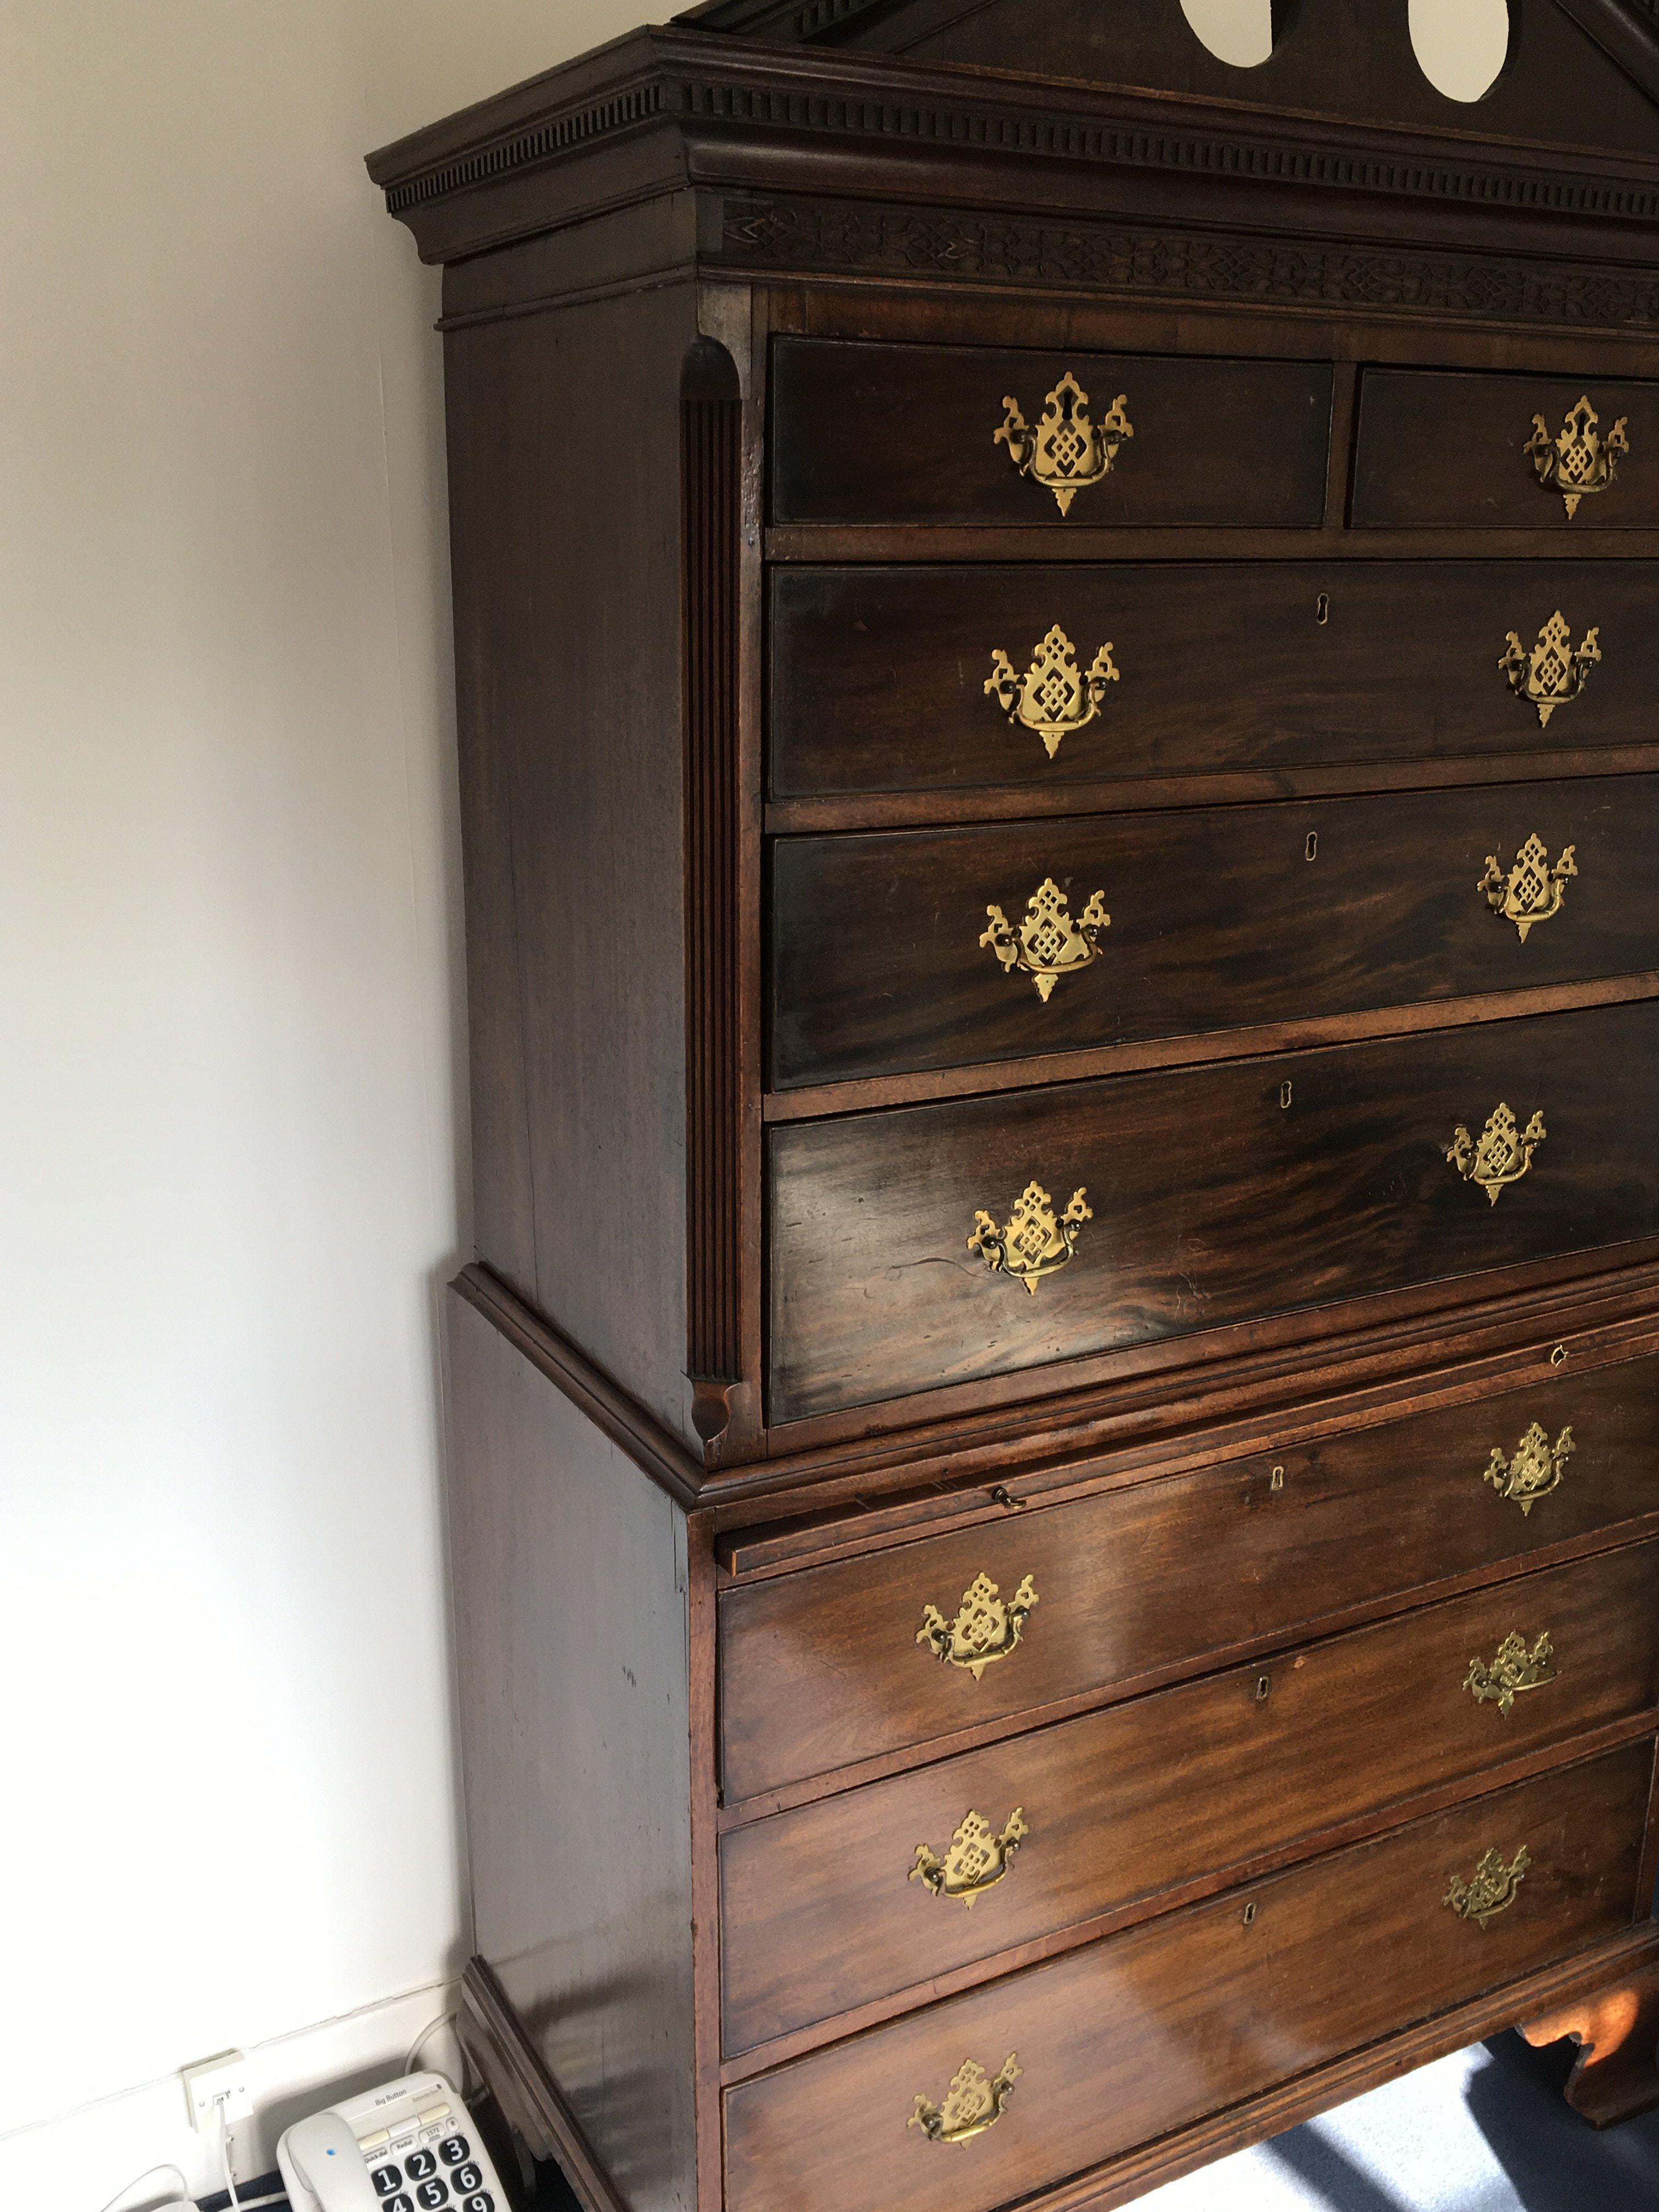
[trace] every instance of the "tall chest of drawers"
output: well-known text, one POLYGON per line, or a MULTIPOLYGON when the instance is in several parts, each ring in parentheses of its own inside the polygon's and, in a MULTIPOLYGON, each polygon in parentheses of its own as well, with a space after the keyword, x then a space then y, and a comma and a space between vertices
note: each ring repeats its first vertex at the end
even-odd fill
POLYGON ((1580 2043, 1569 2098, 1599 2124, 1659 2103, 1654 1764, 1659 1703, 1659 21, 1645 0, 1513 0, 1510 60, 1484 101, 1459 107, 1417 70, 1402 0, 1303 0, 1257 69, 1215 60, 1172 0, 712 0, 383 150, 369 167, 443 278, 478 1252, 449 1298, 453 1518, 462 1748, 477 1953, 465 1983, 467 2042, 505 2115, 594 2212, 1077 2212, 1112 2204, 1499 2027, 1580 2043))

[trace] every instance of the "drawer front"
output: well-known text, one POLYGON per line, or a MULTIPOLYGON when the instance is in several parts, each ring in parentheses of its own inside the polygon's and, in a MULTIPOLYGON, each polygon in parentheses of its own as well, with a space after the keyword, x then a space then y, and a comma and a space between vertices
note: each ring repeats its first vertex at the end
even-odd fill
POLYGON ((1352 520, 1358 526, 1650 528, 1659 523, 1659 383, 1372 369, 1363 375, 1352 520))
POLYGON ((988 2212, 1422 2018, 1441 2012, 1632 1925, 1653 1754, 1647 1742, 1504 1791, 1029 1970, 732 2088, 724 2098, 729 2203, 734 2212, 988 2212), (966 2062, 1012 2083, 999 2118, 966 2143, 932 2139, 925 2124, 947 2125, 946 2090, 966 2062), (1494 1854, 1477 1902, 1498 1904, 1483 1925, 1444 1901, 1468 1890, 1487 1853, 1494 1854))
POLYGON ((1647 890, 1659 836, 1659 778, 1615 779, 1324 802, 1059 820, 951 831, 784 839, 773 849, 771 1038, 775 1086, 885 1075, 1582 980, 1659 966, 1659 925, 1647 890))
POLYGON ((1324 513, 1333 374, 1327 364, 875 344, 790 338, 774 344, 771 369, 773 520, 781 523, 987 525, 1048 528, 1134 525, 1316 526, 1324 513))
POLYGON ((1645 1358, 1219 1467, 1103 1493, 724 1591, 719 1617, 723 1790, 726 1802, 989 1723, 1297 1635, 1348 1610, 1477 1572, 1659 1512, 1659 1358, 1645 1358), (939 1657, 927 1632, 935 1614, 952 1625, 981 1577, 994 1585, 1006 1615, 995 1656, 977 1668, 939 1657), (1024 1586, 1036 1597, 1021 1621, 1006 1611, 1024 1586), (1522 1444, 1536 1424, 1547 1449, 1522 1444), (1569 1430, 1566 1458, 1552 1455, 1569 1430))
POLYGON ((1650 1544, 1556 1569, 1053 1727, 729 1832, 720 1844, 724 2038, 731 2054, 1097 1917, 1149 1905, 1159 1895, 1429 1789, 1455 1783, 1600 1725, 1650 1712, 1659 1698, 1659 1553, 1650 1544))
POLYGON ((1042 788, 1085 781, 1538 751, 1649 742, 1659 672, 1652 568, 1645 562, 1515 562, 1097 564, 1071 568, 778 568, 771 574, 770 781, 775 799, 993 786, 1042 788), (1567 666, 1547 718, 1527 696, 1539 634, 1560 613, 1575 653, 1595 629, 1600 659, 1567 666), (1511 633, 1524 649, 1522 667, 1504 667, 1511 633))
POLYGON ((1139 1075, 776 1127, 770 1133, 770 1413, 778 1422, 1453 1278, 1659 1234, 1659 1163, 1651 1143, 1654 1083, 1659 1070, 1659 1003, 1650 1001, 1170 1073, 1139 1075), (1473 1180, 1528 1160, 1521 1180, 1488 1188, 1473 1180))

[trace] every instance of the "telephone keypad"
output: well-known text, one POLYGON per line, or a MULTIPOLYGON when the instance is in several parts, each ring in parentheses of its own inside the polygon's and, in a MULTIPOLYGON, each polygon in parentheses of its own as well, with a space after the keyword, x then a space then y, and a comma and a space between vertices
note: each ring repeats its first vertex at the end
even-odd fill
POLYGON ((447 2137, 438 2145, 438 2155, 445 2166, 455 2166, 470 2158, 471 2146, 465 2135, 458 2134, 447 2137))
POLYGON ((401 2176, 396 2165, 383 2165, 374 2169, 371 2177, 377 2194, 383 2198, 389 2197, 398 2191, 401 2183, 401 2176))
POLYGON ((460 2208, 460 2212, 495 2212, 495 2201, 493 2196, 487 2191, 477 2192, 465 2200, 460 2208))
POLYGON ((450 2176, 451 2185, 457 2192, 464 2193, 479 2191, 483 2185, 484 2178, 481 2169, 477 2165, 470 2162, 456 2168, 450 2176))
POLYGON ((407 2158, 405 2170, 409 2179, 420 2182, 436 2173, 438 2160, 430 2149, 421 2148, 411 2152, 407 2158))
POLYGON ((413 2201, 407 2194, 401 2193, 386 2202, 383 2212, 416 2212, 413 2201))
POLYGON ((439 2209, 449 2203, 449 2191, 444 2180, 433 2179, 422 2181, 416 2191, 417 2200, 423 2212, 439 2212, 439 2209))

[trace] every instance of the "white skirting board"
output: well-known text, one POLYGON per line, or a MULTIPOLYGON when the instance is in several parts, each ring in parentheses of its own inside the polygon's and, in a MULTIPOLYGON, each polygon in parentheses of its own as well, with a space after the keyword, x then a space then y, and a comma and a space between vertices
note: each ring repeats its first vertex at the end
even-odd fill
MULTIPOLYGON (((184 2172, 193 2198, 223 2194, 216 2140, 197 2135, 190 2125, 180 2077, 172 2074, 0 2137, 0 2200, 31 2212, 99 2212, 124 2185, 149 2167, 170 2160, 184 2172)), ((234 2168, 238 2185, 273 2170, 277 2137, 294 2119, 401 2072, 410 2046, 431 2021, 455 2008, 459 1982, 438 1982, 349 2013, 247 2048, 254 2113, 231 2130, 234 2168)), ((462 2062, 452 2028, 445 2028, 424 2045, 422 2063, 458 2081, 462 2062)), ((123 2212, 143 2212, 177 2198, 177 2181, 158 2172, 123 2202, 123 2212)), ((212 2054, 191 2051, 184 2063, 212 2054)))

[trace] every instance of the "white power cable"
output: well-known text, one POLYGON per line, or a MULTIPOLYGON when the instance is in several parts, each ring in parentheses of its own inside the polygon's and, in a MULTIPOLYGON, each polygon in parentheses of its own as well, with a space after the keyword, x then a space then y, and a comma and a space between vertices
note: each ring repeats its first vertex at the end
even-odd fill
POLYGON ((232 2212, 238 2212, 241 2204, 233 2176, 229 2142, 229 2128, 224 2101, 218 2104, 219 2126, 219 2154, 222 2174, 225 2180, 232 2212))
POLYGON ((102 2212, 115 2212, 135 2189, 155 2175, 167 2172, 175 2177, 179 2184, 181 2195, 187 2203, 191 2198, 191 2186, 182 2169, 172 2161, 153 2166, 136 2176, 102 2208, 102 2212))
MULTIPOLYGON (((415 2071, 421 2054, 428 2042, 444 2027, 452 2026, 459 2020, 459 2009, 451 2009, 434 2019, 422 2030, 410 2048, 402 2071, 406 2075, 415 2071)), ((460 2054, 462 2074, 460 2087, 464 2097, 470 2068, 465 2047, 457 2038, 457 2045, 460 2054)))

